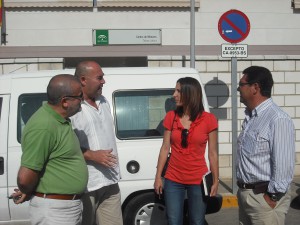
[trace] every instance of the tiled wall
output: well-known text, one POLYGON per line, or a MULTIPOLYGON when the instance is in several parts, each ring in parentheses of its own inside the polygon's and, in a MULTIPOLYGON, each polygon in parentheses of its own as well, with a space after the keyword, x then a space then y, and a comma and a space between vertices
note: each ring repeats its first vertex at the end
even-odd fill
MULTIPOLYGON (((216 56, 210 56, 208 57, 196 57, 195 67, 199 71, 208 99, 211 110, 219 119, 219 156, 220 178, 232 178, 232 141, 231 88, 231 60, 223 59, 216 56)), ((296 131, 296 162, 295 175, 300 175, 300 56, 252 56, 245 59, 237 59, 237 82, 240 79, 242 71, 246 68, 252 65, 265 66, 273 73, 274 85, 272 97, 277 104, 292 117, 296 131)), ((189 66, 189 61, 185 61, 185 57, 175 57, 168 56, 164 57, 149 57, 149 66, 189 66)), ((242 121, 244 117, 244 105, 240 104, 238 99, 238 131, 240 131, 242 121)))
POLYGON ((28 72, 28 71, 49 70, 55 70, 62 69, 63 67, 63 59, 61 58, 24 58, 20 59, 0 59, 0 74, 17 73, 28 72))

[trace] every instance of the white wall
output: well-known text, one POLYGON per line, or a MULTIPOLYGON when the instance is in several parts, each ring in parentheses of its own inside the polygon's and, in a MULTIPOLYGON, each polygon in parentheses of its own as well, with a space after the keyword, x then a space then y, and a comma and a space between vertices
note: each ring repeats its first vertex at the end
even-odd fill
MULTIPOLYGON (((190 13, 186 11, 155 11, 151 9, 147 11, 123 11, 105 12, 67 11, 31 11, 19 10, 6 12, 7 46, 92 46, 92 29, 162 29, 162 45, 190 45, 190 13)), ((250 20, 251 28, 249 35, 241 44, 256 45, 273 45, 282 46, 283 51, 287 45, 300 45, 300 10, 294 11, 291 7, 291 0, 201 0, 199 9, 196 13, 196 45, 212 45, 219 46, 225 42, 218 32, 218 22, 222 14, 231 9, 236 9, 245 13, 250 20)), ((283 54, 279 55, 271 55, 267 56, 261 55, 242 60, 238 60, 238 72, 251 65, 259 65, 267 67, 272 71, 275 82, 273 97, 275 102, 281 106, 292 116, 296 129, 296 174, 300 176, 300 79, 300 53, 296 56, 287 56, 283 54)), ((219 95, 208 96, 213 102, 222 99, 227 99, 223 106, 228 118, 219 120, 220 177, 231 177, 232 158, 231 131, 231 97, 219 95)), ((230 61, 221 59, 217 56, 209 56, 201 55, 196 57, 196 68, 203 74, 202 78, 205 85, 216 77, 227 85, 230 91, 231 84, 230 73, 230 61)), ((0 73, 59 68, 63 67, 62 58, 58 62, 47 59, 27 59, 19 59, 0 59, 0 73)), ((177 60, 177 56, 169 56, 164 57, 158 56, 149 56, 149 66, 183 66, 182 60, 177 60)), ((243 118, 243 105, 239 105, 238 114, 239 124, 243 118)), ((189 66, 188 60, 184 65, 189 66)))
MULTIPOLYGON (((269 69, 272 73, 274 80, 274 85, 272 95, 273 100, 285 111, 291 116, 295 126, 296 154, 296 160, 295 175, 300 176, 300 95, 300 56, 252 56, 245 59, 238 59, 237 65, 238 79, 242 76, 242 71, 246 68, 252 65, 263 66, 269 69)), ((219 145, 219 170, 221 178, 232 178, 232 151, 232 119, 231 111, 232 107, 231 102, 231 64, 230 60, 219 60, 217 56, 209 59, 198 57, 199 61, 196 61, 196 68, 200 71, 202 81, 206 89, 208 98, 208 102, 216 102, 226 100, 224 104, 216 108, 216 110, 224 110, 224 117, 219 119, 218 137, 219 145), (228 87, 229 93, 218 91, 220 85, 225 85, 228 87)), ((151 58, 150 66, 170 66, 176 64, 168 57, 160 57, 155 60, 155 56, 151 58)), ((242 122, 245 116, 244 111, 245 106, 238 102, 238 129, 240 132, 242 122)))
MULTIPOLYGON (((7 31, 7 46, 92 46, 92 29, 146 29, 151 28, 162 29, 162 41, 163 45, 189 45, 190 41, 190 15, 189 11, 154 11, 152 8, 147 11, 134 11, 92 12, 50 11, 52 9, 45 11, 6 11, 7 31)), ((219 45, 226 42, 220 36, 218 32, 218 21, 222 14, 231 9, 236 9, 245 13, 250 20, 251 28, 249 36, 242 42, 251 45, 300 45, 300 14, 293 11, 290 0, 201 0, 199 11, 196 12, 196 45, 219 45)))

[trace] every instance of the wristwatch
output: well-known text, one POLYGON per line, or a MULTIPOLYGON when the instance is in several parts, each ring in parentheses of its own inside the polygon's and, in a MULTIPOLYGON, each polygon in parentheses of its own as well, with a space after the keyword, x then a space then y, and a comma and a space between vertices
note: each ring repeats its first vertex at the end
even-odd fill
POLYGON ((280 200, 285 194, 286 193, 279 193, 281 192, 275 193, 273 193, 267 192, 267 194, 270 198, 272 201, 276 202, 280 200))

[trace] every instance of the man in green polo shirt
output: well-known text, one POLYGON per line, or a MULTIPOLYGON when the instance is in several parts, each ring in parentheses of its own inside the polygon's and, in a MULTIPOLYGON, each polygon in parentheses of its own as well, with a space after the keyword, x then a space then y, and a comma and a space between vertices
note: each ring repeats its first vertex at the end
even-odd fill
POLYGON ((21 193, 20 198, 16 203, 20 203, 30 198, 30 219, 32 224, 81 225, 82 205, 80 198, 86 187, 88 178, 88 174, 87 167, 80 148, 79 142, 68 118, 79 111, 83 95, 80 84, 73 75, 62 74, 53 77, 50 81, 47 88, 48 103, 46 103, 30 118, 25 127, 22 136, 22 151, 21 166, 19 170, 17 181, 21 193))

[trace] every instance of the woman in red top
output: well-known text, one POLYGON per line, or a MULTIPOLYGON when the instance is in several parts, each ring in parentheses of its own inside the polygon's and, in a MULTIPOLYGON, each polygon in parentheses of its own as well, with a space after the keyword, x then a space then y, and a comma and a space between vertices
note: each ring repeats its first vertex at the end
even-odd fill
POLYGON ((168 112, 165 117, 164 122, 165 131, 162 145, 159 156, 154 186, 157 194, 162 194, 163 184, 164 186, 164 193, 169 225, 182 225, 183 221, 183 210, 184 200, 187 192, 188 200, 189 220, 191 225, 201 225, 205 224, 205 218, 206 204, 203 200, 203 192, 201 187, 203 175, 210 170, 213 175, 213 183, 210 194, 212 196, 217 195, 218 185, 218 165, 217 142, 217 130, 218 126, 217 121, 214 115, 204 111, 202 99, 202 89, 199 82, 195 79, 190 77, 187 77, 178 79, 173 96, 176 103, 176 110, 168 112), (171 146, 172 153, 165 176, 164 185, 161 175, 171 146), (208 154, 210 169, 208 169, 205 159, 205 150, 208 142, 208 154))

